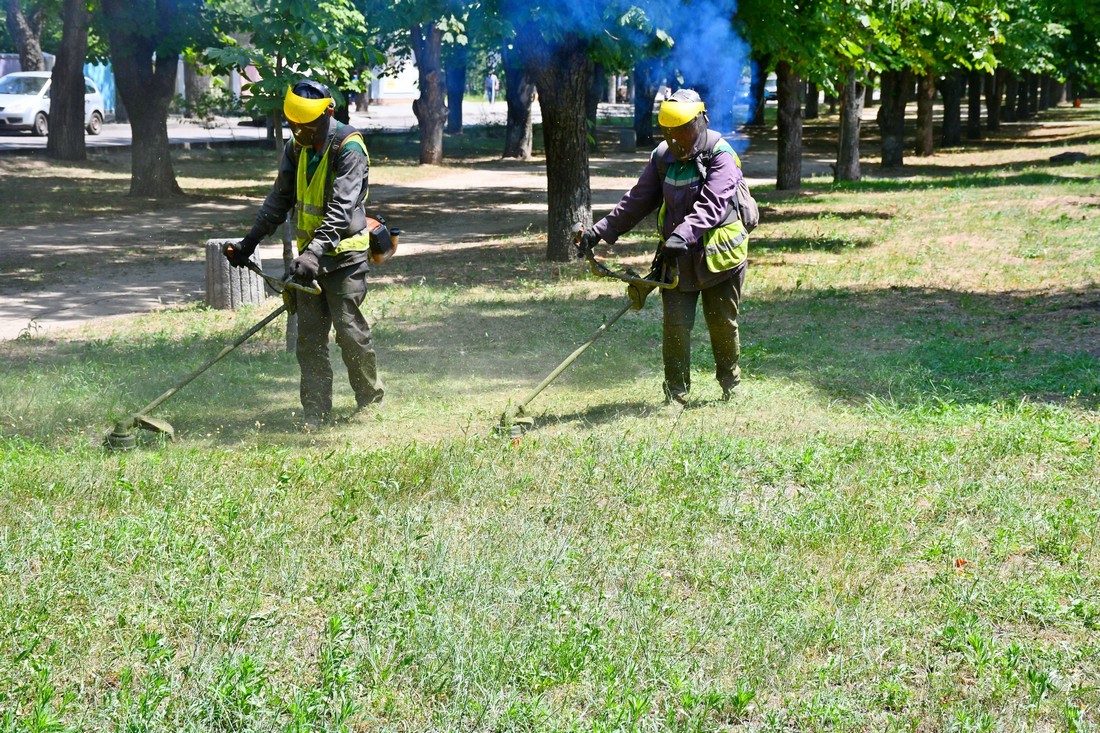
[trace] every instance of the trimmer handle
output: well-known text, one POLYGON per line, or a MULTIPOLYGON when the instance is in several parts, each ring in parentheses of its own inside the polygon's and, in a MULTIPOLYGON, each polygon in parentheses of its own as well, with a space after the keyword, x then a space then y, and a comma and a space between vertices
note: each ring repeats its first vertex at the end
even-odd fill
POLYGON ((321 289, 318 282, 314 280, 309 284, 304 284, 296 280, 290 275, 282 279, 278 279, 263 272, 261 268, 250 260, 246 265, 247 268, 262 278, 267 282, 279 293, 286 289, 296 290, 313 295, 317 295, 321 293, 321 289))
MULTIPOLYGON (((663 289, 675 289, 678 285, 679 273, 675 261, 665 262, 662 253, 662 248, 657 248, 650 271, 644 278, 631 271, 621 272, 610 269, 606 264, 596 259, 592 250, 584 250, 583 254, 592 272, 596 275, 620 280, 633 285, 638 285, 663 289)), ((578 222, 573 226, 572 231, 575 243, 579 243, 584 230, 584 225, 578 222)))

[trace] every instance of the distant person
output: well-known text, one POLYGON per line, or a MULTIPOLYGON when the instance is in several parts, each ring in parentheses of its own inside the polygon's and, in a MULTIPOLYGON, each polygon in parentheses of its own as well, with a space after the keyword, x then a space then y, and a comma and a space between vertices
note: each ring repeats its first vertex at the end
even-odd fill
POLYGON ((499 90, 499 80, 494 70, 490 72, 485 81, 485 95, 490 104, 494 104, 499 90))
POLYGON ((612 211, 582 233, 580 247, 588 251, 602 240, 611 244, 656 210, 662 259, 677 264, 680 278, 676 289, 662 289, 664 388, 665 403, 687 404, 691 381, 691 336, 700 295, 723 401, 731 400, 740 382, 738 313, 747 264, 748 232, 740 221, 734 192, 742 177, 739 158, 720 133, 708 130, 709 120, 704 103, 695 91, 681 88, 662 103, 657 118, 665 139, 653 152, 637 183, 626 193, 612 211))
POLYGON ((274 187, 265 200, 249 233, 239 243, 226 246, 224 256, 236 267, 244 267, 260 242, 286 220, 289 211, 297 205, 297 219, 294 223, 298 257, 291 262, 290 273, 305 284, 317 280, 322 290, 319 296, 293 291, 299 329, 296 352, 300 368, 300 397, 303 410, 303 428, 312 431, 331 420, 333 375, 329 353, 329 333, 333 329, 358 407, 357 411, 382 403, 385 389, 378 375, 370 326, 360 309, 366 294, 370 239, 365 216, 369 159, 361 132, 332 118, 336 106, 328 87, 305 78, 287 91, 283 106, 292 134, 281 155, 274 187))

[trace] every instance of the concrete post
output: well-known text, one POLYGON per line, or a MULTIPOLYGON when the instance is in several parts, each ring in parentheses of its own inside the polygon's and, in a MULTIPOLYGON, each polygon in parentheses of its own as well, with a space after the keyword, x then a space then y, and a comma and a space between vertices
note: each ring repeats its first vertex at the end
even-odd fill
MULTIPOLYGON (((224 245, 231 243, 235 244, 240 240, 232 239, 210 239, 205 244, 205 264, 206 282, 205 303, 211 307, 218 309, 237 309, 242 306, 260 304, 265 300, 264 283, 260 277, 248 269, 232 267, 223 255, 224 245)), ((254 253, 252 260, 258 265, 262 266, 259 256, 254 253)))

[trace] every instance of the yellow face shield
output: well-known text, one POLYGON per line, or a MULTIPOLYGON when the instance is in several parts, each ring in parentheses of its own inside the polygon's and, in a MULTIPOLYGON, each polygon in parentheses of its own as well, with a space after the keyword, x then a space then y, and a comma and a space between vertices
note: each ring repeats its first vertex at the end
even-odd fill
POLYGON ((691 122, 701 113, 705 111, 705 106, 703 102, 686 102, 667 100, 662 102, 658 114, 658 124, 665 128, 676 128, 691 122))
POLYGON ((284 114, 289 122, 304 124, 312 122, 321 116, 333 102, 332 98, 312 99, 301 97, 293 93, 292 89, 288 88, 284 101, 284 114))

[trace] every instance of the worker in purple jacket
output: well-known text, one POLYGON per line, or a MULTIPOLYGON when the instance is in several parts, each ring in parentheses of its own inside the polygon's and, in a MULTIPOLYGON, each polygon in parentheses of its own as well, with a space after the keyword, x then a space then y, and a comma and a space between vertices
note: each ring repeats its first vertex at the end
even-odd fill
POLYGON ((657 209, 659 234, 664 262, 675 262, 679 269, 679 285, 674 289, 662 289, 664 384, 665 403, 686 404, 691 384, 690 341, 700 294, 723 400, 729 401, 740 383, 738 313, 747 264, 748 233, 739 218, 734 191, 742 177, 739 158, 720 133, 709 130, 704 102, 694 90, 681 89, 661 104, 657 119, 665 139, 653 152, 638 181, 609 214, 581 233, 580 246, 589 250, 602 240, 611 244, 657 209))

